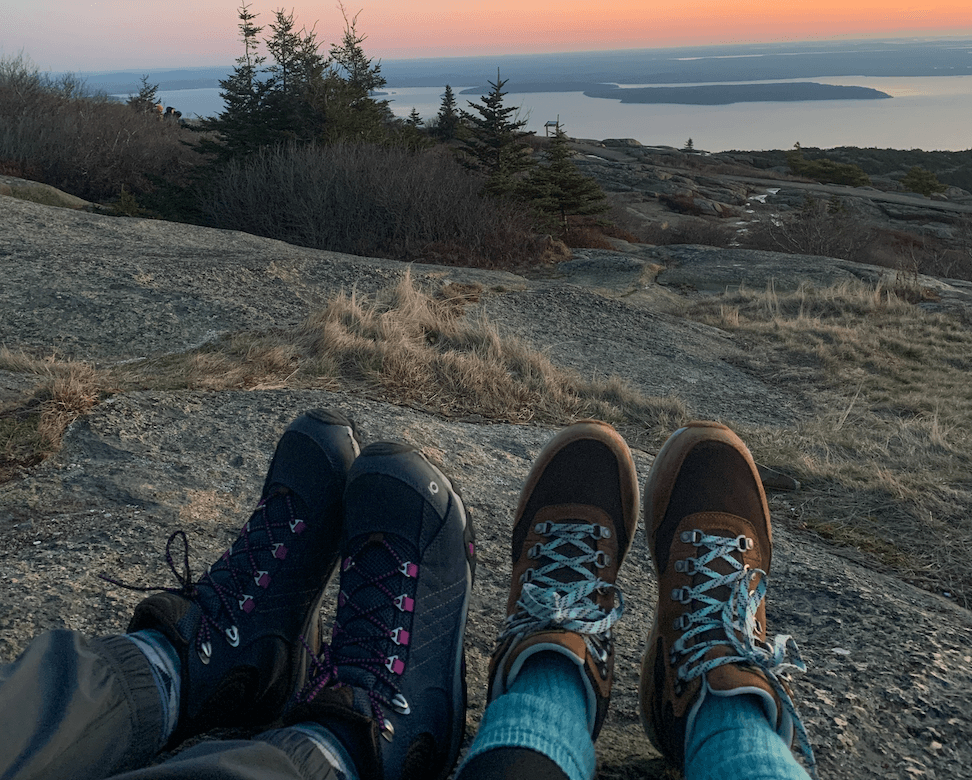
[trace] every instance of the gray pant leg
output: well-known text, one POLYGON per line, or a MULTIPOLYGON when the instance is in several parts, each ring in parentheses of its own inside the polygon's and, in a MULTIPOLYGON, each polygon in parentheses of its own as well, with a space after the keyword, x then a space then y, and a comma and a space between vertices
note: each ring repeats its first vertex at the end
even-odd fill
POLYGON ((0 667, 0 780, 69 777, 79 780, 97 780, 146 763, 161 749, 162 709, 157 688, 147 660, 132 642, 119 636, 90 640, 75 631, 57 630, 38 636, 15 662, 0 667))
POLYGON ((282 729, 263 734, 251 741, 243 740, 212 741, 198 744, 159 764, 116 776, 111 780, 344 780, 344 775, 331 767, 311 740, 292 730, 282 729))

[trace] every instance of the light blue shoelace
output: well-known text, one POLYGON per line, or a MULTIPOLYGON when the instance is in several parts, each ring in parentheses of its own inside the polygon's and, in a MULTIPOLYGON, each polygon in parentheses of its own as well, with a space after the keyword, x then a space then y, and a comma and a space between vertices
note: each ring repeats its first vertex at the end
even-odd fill
POLYGON ((684 656, 683 662, 677 667, 677 678, 686 683, 722 665, 740 663, 756 667, 762 671, 792 720, 800 749, 806 760, 810 776, 817 779, 816 763, 806 730, 791 698, 777 675, 787 669, 807 670, 793 637, 779 634, 775 640, 762 641, 757 638, 756 613, 765 596, 767 588, 765 570, 746 568, 735 556, 752 542, 744 537, 730 538, 707 535, 696 529, 684 540, 708 551, 698 557, 679 562, 688 574, 698 574, 705 578, 697 586, 674 589, 671 598, 682 603, 701 602, 702 606, 693 612, 684 613, 680 621, 686 630, 673 645, 671 663, 675 664, 684 656), (732 651, 729 655, 703 660, 708 651, 721 645, 728 645, 732 651), (708 564, 720 559, 731 565, 733 572, 723 575, 710 568, 708 564), (710 592, 724 586, 730 588, 730 597, 725 601, 715 598, 710 592), (713 631, 718 636, 690 644, 694 638, 713 631), (758 575, 760 579, 754 591, 750 592, 750 584, 758 575), (793 653, 793 661, 786 660, 788 650, 793 653))
POLYGON ((523 585, 517 611, 507 617, 499 639, 500 644, 512 635, 523 635, 552 628, 567 630, 582 635, 589 650, 600 662, 606 660, 607 653, 601 645, 610 640, 610 629, 624 613, 623 595, 618 587, 599 578, 595 571, 611 563, 605 553, 594 549, 589 543, 589 539, 597 540, 610 534, 610 530, 600 525, 579 523, 547 523, 537 524, 536 532, 551 538, 545 544, 538 543, 528 552, 531 559, 547 558, 550 562, 532 570, 532 576, 523 585), (617 604, 607 613, 592 597, 596 594, 610 593, 617 594, 617 604), (581 578, 571 582, 563 582, 557 575, 567 568, 581 578), (562 552, 568 546, 574 547, 576 551, 562 552), (592 564, 594 571, 586 567, 592 564))

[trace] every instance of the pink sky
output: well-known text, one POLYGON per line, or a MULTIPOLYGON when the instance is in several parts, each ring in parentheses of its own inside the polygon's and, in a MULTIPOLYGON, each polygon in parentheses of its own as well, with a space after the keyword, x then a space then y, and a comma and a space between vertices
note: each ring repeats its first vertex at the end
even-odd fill
MULTIPOLYGON (((361 9, 358 29, 368 35, 367 54, 384 59, 581 50, 663 47, 690 44, 715 44, 836 38, 893 37, 920 35, 972 35, 972 0, 850 0, 822 0, 815 4, 760 0, 699 0, 661 4, 640 0, 364 0, 359 4, 346 0, 349 10, 361 9)), ((42 70, 99 70, 228 65, 239 55, 235 0, 168 0, 162 3, 139 0, 0 0, 0 54, 8 56, 24 51, 42 70)), ((315 25, 320 39, 330 44, 340 33, 342 21, 335 2, 292 2, 285 7, 293 8, 298 24, 315 25)), ((254 0, 250 10, 259 13, 258 22, 267 23, 277 5, 254 0)))

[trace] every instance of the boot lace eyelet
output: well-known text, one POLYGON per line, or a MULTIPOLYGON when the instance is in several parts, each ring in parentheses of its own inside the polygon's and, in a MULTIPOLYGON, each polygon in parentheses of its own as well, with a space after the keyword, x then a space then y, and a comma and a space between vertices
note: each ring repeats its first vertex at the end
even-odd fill
POLYGON ((754 549, 754 540, 751 538, 744 535, 739 535, 735 541, 738 550, 745 552, 754 549))
POLYGON ((690 531, 684 531, 680 534, 680 538, 683 543, 691 543, 692 545, 697 547, 701 545, 703 535, 702 530, 694 529, 690 531))
POLYGON ((675 570, 678 572, 687 574, 691 576, 697 573, 697 559, 693 558, 682 559, 675 562, 675 570))
POLYGON ((686 605, 692 602, 692 598, 691 589, 687 587, 680 588, 672 589, 671 596, 672 600, 686 605))

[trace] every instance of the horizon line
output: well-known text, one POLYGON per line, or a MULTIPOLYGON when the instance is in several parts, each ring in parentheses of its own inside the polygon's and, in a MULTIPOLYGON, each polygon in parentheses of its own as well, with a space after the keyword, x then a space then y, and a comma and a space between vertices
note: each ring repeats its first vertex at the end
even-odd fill
MULTIPOLYGON (((866 43, 923 42, 972 40, 972 31, 964 33, 932 35, 917 35, 893 37, 834 38, 813 38, 790 41, 767 40, 742 43, 721 43, 687 44, 672 46, 650 46, 598 49, 576 49, 552 52, 513 52, 452 55, 434 57, 374 57, 377 62, 385 63, 454 61, 500 57, 549 57, 553 56, 655 51, 674 51, 692 49, 727 49, 766 46, 779 46, 840 43, 847 44, 866 43)), ((50 72, 60 74, 105 75, 149 69, 162 70, 204 70, 227 67, 232 68, 233 64, 213 64, 209 65, 189 65, 177 66, 171 65, 137 66, 107 70, 59 70, 50 72)), ((23 56, 30 60, 29 55, 22 51, 17 56, 23 56)))

